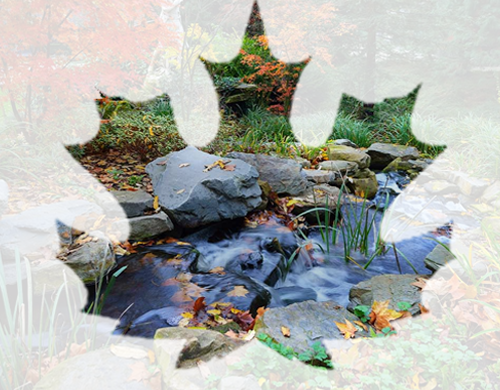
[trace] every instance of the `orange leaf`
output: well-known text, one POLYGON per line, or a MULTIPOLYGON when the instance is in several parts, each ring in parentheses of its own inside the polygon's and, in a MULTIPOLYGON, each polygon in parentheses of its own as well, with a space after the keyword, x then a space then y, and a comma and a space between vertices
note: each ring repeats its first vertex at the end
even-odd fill
POLYGON ((356 327, 348 320, 346 318, 345 323, 343 323, 335 322, 336 325, 341 333, 344 334, 344 338, 347 339, 354 338, 355 334, 357 331, 356 327))
POLYGON ((247 295, 249 291, 243 286, 235 286, 233 290, 227 294, 227 296, 242 297, 246 296, 247 295))
POLYGON ((389 322, 401 317, 402 313, 396 311, 388 308, 389 304, 389 300, 382 302, 374 301, 370 315, 370 324, 374 325, 377 330, 381 330, 387 327, 393 328, 392 327, 389 322))
POLYGON ((205 298, 203 297, 198 297, 194 303, 193 308, 195 313, 199 312, 199 311, 204 309, 206 307, 205 298))

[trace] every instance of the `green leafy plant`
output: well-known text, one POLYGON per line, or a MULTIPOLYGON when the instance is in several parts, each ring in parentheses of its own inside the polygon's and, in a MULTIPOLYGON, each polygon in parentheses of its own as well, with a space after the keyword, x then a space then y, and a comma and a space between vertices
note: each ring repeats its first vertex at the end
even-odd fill
POLYGON ((141 182, 144 177, 144 175, 133 175, 128 178, 128 183, 130 186, 134 186, 141 182))
POLYGON ((365 323, 369 320, 369 316, 371 311, 371 309, 369 306, 363 305, 359 305, 354 308, 354 313, 361 321, 365 323))

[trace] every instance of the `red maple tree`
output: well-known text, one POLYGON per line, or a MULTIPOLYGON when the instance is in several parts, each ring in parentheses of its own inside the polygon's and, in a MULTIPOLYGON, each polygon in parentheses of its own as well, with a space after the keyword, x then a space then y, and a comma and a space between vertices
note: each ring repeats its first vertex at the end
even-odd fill
MULTIPOLYGON (((118 0, 96 1, 66 0, 59 1, 43 0, 7 0, 2 3, 2 13, 0 17, 0 34, 2 41, 0 48, 0 102, 4 115, 4 122, 8 118, 14 121, 28 142, 36 142, 40 135, 37 128, 54 119, 60 120, 62 111, 70 112, 83 102, 91 102, 99 96, 97 88, 111 95, 118 91, 141 85, 150 56, 161 39, 162 44, 178 45, 172 26, 160 20, 161 9, 153 4, 137 0, 128 0, 125 5, 118 0)), ((42 136, 47 137, 46 124, 42 136)), ((66 118, 71 121, 71 114, 66 118)))

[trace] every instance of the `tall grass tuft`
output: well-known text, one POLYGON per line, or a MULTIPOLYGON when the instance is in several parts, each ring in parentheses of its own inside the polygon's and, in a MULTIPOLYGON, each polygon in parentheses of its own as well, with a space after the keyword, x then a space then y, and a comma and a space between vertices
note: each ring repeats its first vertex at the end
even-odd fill
POLYGON ((96 299, 87 306, 85 297, 80 286, 76 286, 76 291, 69 288, 67 280, 56 290, 49 301, 43 294, 39 309, 38 320, 34 320, 34 297, 33 293, 30 264, 28 260, 24 261, 27 278, 27 290, 24 294, 21 268, 23 265, 18 251, 16 250, 15 259, 17 278, 17 297, 13 304, 9 299, 4 267, 0 255, 0 290, 5 317, 0 319, 0 388, 7 390, 14 390, 30 384, 27 380, 28 373, 34 369, 40 379, 42 375, 42 365, 37 363, 43 358, 63 360, 67 359, 72 345, 80 340, 84 340, 87 351, 97 349, 97 326, 104 302, 112 288, 116 279, 125 268, 120 269, 112 275, 109 282, 105 288, 105 275, 103 271, 96 285, 96 299), (59 306, 60 300, 65 296, 69 310, 70 331, 63 335, 59 306), (61 357, 60 352, 65 349, 66 353, 61 357))

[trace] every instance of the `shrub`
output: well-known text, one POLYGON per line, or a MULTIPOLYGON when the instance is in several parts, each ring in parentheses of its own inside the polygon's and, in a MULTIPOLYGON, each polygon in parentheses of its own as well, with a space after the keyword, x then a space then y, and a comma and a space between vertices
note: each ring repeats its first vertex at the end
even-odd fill
POLYGON ((102 124, 98 135, 88 145, 89 151, 97 152, 112 148, 118 148, 125 153, 130 152, 136 153, 145 159, 149 156, 153 156, 162 155, 185 147, 184 142, 178 133, 176 125, 172 116, 162 115, 155 115, 151 113, 144 114, 144 112, 132 110, 130 111, 123 111, 112 119, 102 124))

